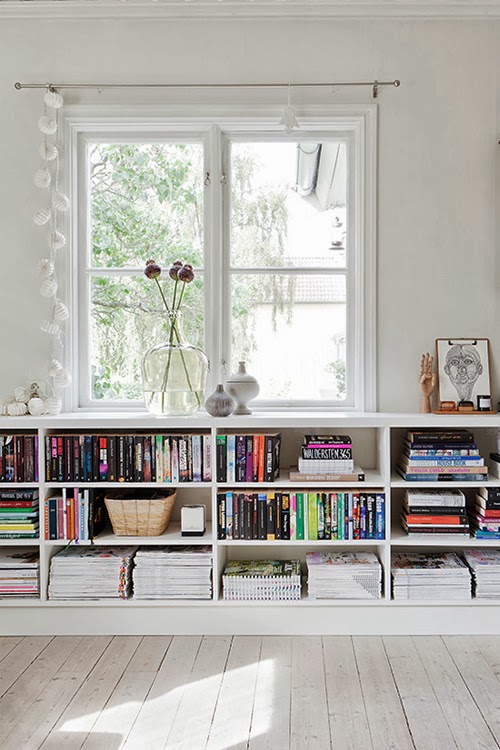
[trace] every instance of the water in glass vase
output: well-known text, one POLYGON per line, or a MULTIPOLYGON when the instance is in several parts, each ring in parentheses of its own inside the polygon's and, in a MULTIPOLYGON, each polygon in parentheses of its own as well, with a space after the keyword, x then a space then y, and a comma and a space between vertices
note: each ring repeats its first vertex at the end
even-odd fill
POLYGON ((208 368, 208 360, 202 350, 188 343, 185 339, 182 327, 181 313, 169 317, 170 330, 167 341, 149 349, 143 357, 142 366, 143 390, 146 407, 153 413, 160 415, 181 416, 195 413, 204 404, 204 394, 208 368))

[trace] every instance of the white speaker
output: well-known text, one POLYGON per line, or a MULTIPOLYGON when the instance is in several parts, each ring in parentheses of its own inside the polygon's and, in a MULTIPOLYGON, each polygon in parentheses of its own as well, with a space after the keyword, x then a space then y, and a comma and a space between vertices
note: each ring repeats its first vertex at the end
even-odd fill
POLYGON ((181 507, 181 536, 203 536, 206 530, 205 517, 206 510, 204 505, 186 505, 181 507))

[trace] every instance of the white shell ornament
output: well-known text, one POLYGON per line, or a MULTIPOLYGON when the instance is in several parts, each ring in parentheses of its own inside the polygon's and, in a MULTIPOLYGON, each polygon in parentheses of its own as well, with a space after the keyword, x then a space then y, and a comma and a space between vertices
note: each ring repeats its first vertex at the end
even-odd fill
POLYGON ((54 378, 54 382, 57 387, 64 388, 70 385, 72 380, 70 372, 65 368, 61 369, 63 370, 58 371, 54 378))
POLYGON ((27 407, 25 403, 14 402, 7 405, 7 411, 8 415, 13 416, 24 416, 27 412, 27 407))
POLYGON ((35 213, 33 217, 34 222, 39 226, 46 224, 50 220, 51 214, 50 209, 46 208, 42 208, 35 213))
POLYGON ((60 361, 54 358, 55 359, 52 359, 49 371, 49 376, 54 377, 63 369, 63 366, 60 361))
POLYGON ((45 189, 49 187, 51 183, 51 175, 49 169, 46 167, 36 171, 34 178, 34 182, 36 186, 42 189, 45 189))
POLYGON ((14 398, 16 402, 27 403, 30 397, 30 394, 28 389, 24 387, 19 387, 14 390, 14 398))
POLYGON ((45 94, 44 99, 46 105, 54 109, 58 109, 62 107, 64 102, 63 98, 60 94, 55 91, 48 90, 45 94))
POLYGON ((69 206, 69 200, 66 195, 58 192, 54 192, 52 196, 52 206, 58 211, 64 212, 68 210, 69 206))
POLYGON ((47 278, 42 281, 40 288, 40 292, 43 297, 49 298, 55 296, 57 289, 57 283, 54 278, 47 278))
POLYGON ((41 274, 45 277, 49 277, 54 275, 55 270, 55 266, 53 262, 49 259, 42 259, 39 263, 39 269, 41 274))
POLYGON ((50 135, 54 134, 57 130, 57 124, 56 119, 48 115, 43 115, 38 122, 38 126, 42 133, 47 134, 45 135, 50 135))
POLYGON ((46 404, 46 408, 49 415, 57 415, 61 412, 62 408, 62 400, 58 398, 52 397, 47 400, 46 404))
POLYGON ((44 414, 46 409, 44 401, 38 397, 32 397, 28 402, 27 407, 30 414, 34 416, 40 416, 44 414))
POLYGON ((43 320, 40 325, 40 329, 45 332, 51 335, 55 335, 59 334, 61 329, 58 324, 52 321, 47 320, 43 320))
POLYGON ((65 246, 66 242, 66 237, 61 231, 56 229, 52 234, 50 243, 53 250, 60 250, 65 246))
POLYGON ((59 152, 57 147, 53 144, 47 143, 49 144, 42 143, 39 148, 39 153, 42 158, 46 161, 51 161, 57 158, 59 152))
POLYGON ((67 307, 61 300, 57 299, 54 308, 54 317, 58 320, 62 321, 68 319, 69 315, 69 311, 67 307))

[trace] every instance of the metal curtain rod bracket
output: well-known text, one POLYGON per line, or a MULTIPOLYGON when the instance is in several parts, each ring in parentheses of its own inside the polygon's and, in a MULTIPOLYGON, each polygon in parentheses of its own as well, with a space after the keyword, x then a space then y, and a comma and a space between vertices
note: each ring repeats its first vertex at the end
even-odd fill
POLYGON ((377 99, 380 87, 389 86, 399 88, 401 84, 399 78, 391 81, 345 82, 317 83, 319 82, 303 83, 244 83, 238 84, 226 83, 198 84, 128 83, 37 83, 25 83, 17 82, 13 85, 16 90, 27 89, 46 89, 52 91, 58 89, 125 89, 134 88, 157 89, 181 89, 196 88, 200 89, 247 88, 309 88, 362 87, 372 87, 372 97, 377 99))

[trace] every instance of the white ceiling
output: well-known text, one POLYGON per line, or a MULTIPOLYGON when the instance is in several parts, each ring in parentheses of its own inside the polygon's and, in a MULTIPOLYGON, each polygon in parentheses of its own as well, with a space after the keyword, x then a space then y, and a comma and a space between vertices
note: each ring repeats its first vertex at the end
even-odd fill
POLYGON ((236 17, 321 18, 335 17, 354 18, 500 18, 500 0, 0 0, 0 17, 34 18, 47 17, 162 17, 236 17))

